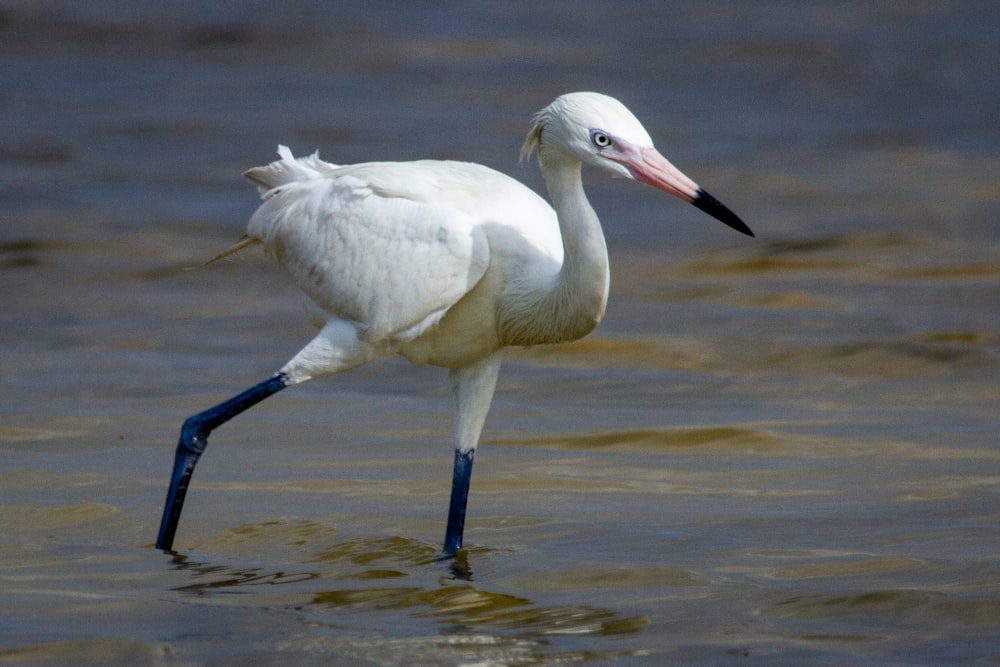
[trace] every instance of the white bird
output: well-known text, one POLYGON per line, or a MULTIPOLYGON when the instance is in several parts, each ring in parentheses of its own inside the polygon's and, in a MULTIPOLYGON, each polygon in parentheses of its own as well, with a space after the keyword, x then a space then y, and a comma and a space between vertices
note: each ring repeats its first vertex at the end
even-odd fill
POLYGON ((473 458, 495 388, 503 347, 559 343, 581 338, 595 328, 604 314, 609 287, 608 255, 600 223, 582 188, 582 164, 656 187, 699 208, 742 233, 754 236, 744 222, 661 156, 641 123, 618 100, 589 91, 562 95, 537 114, 521 151, 522 159, 536 153, 553 206, 519 182, 482 165, 450 161, 378 162, 339 166, 319 160, 318 155, 295 159, 287 147, 279 147, 280 160, 245 173, 258 186, 264 202, 250 219, 246 237, 222 256, 260 242, 325 314, 326 321, 319 334, 274 375, 221 404, 188 418, 182 428, 156 548, 171 550, 187 487, 211 431, 279 390, 320 375, 340 372, 379 358, 400 355, 417 365, 429 364, 448 368, 454 411, 454 474, 443 554, 451 557, 461 549, 473 458))

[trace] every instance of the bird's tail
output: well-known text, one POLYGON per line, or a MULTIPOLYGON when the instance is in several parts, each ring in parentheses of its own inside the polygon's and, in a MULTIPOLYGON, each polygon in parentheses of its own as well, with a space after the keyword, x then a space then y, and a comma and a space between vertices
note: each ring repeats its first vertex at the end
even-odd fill
POLYGON ((301 158, 295 158, 288 146, 278 145, 278 155, 282 158, 265 166, 252 168, 244 173, 244 177, 256 184, 262 196, 272 189, 291 182, 321 178, 327 173, 337 168, 337 165, 320 160, 318 151, 307 157, 301 158))

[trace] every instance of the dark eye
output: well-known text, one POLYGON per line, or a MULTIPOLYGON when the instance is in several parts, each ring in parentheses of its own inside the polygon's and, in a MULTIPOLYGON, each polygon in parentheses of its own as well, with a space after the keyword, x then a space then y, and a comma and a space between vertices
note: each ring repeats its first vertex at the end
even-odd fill
POLYGON ((611 140, 608 135, 598 130, 593 130, 591 133, 591 142, 598 148, 602 149, 611 145, 611 140))

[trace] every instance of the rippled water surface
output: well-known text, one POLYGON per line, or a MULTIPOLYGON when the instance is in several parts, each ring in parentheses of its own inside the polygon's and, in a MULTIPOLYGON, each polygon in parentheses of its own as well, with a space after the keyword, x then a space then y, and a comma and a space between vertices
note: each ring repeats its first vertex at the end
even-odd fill
POLYGON ((3 358, 0 422, 0 662, 18 664, 576 664, 991 664, 1000 659, 1000 223, 999 9, 991 3, 878 2, 646 3, 327 3, 303 2, 0 2, 0 348, 3 358), (302 296, 257 252, 185 273, 238 238, 258 199, 240 172, 271 160, 278 142, 340 162, 429 157, 481 161, 542 189, 536 166, 516 163, 530 114, 560 93, 580 88, 610 92, 634 109, 668 157, 747 220, 758 236, 750 240, 659 193, 587 173, 588 193, 605 223, 613 266, 611 301, 602 327, 578 344, 509 353, 476 463, 463 558, 437 562, 451 476, 450 421, 443 371, 387 361, 286 391, 217 431, 195 477, 172 555, 151 548, 182 419, 269 375, 313 333, 302 296))

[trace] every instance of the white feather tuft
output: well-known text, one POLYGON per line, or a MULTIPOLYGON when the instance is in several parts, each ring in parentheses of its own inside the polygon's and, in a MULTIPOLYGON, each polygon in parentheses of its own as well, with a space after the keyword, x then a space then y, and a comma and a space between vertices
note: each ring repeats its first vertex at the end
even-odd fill
POLYGON ((279 145, 277 151, 280 159, 266 166, 252 168, 244 173, 244 177, 258 185, 258 190, 262 196, 275 188, 292 182, 312 180, 322 178, 330 172, 338 168, 338 165, 320 160, 318 151, 305 158, 295 158, 290 149, 284 145, 279 145))

